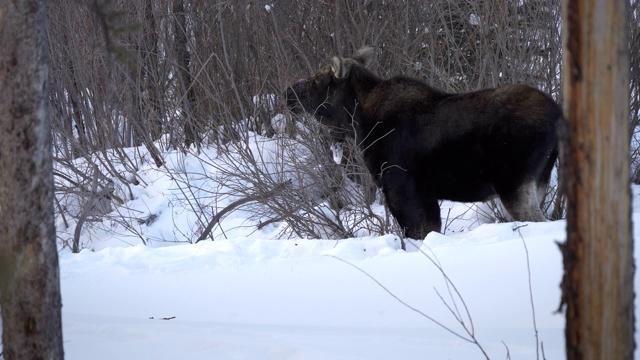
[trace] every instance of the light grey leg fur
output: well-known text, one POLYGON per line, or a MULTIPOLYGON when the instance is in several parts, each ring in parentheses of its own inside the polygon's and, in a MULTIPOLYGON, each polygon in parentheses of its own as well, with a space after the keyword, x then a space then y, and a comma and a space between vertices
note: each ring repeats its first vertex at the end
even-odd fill
POLYGON ((517 190, 515 196, 508 198, 501 197, 501 200, 507 210, 515 221, 525 221, 542 222, 546 220, 541 210, 540 204, 542 200, 541 193, 543 196, 546 190, 544 186, 539 186, 535 181, 531 181, 524 184, 517 190))
POLYGON ((537 188, 537 192, 539 204, 540 207, 542 207, 543 203, 545 200, 549 186, 549 184, 547 183, 537 183, 536 188, 537 188))

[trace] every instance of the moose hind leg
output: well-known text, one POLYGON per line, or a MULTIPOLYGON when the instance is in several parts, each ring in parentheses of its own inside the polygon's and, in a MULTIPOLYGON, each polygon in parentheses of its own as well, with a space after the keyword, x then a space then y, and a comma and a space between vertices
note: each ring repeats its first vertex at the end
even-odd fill
POLYGON ((539 183, 538 183, 536 187, 537 197, 539 204, 540 208, 543 205, 546 197, 548 186, 548 184, 544 183, 543 184, 539 183))
POLYGON ((553 170, 556 164, 556 160, 558 155, 558 150, 555 146, 550 152, 546 160, 545 166, 539 174, 537 182, 538 200, 540 201, 540 205, 543 206, 547 193, 548 193, 550 180, 553 170))
POLYGON ((546 220, 540 206, 542 200, 538 197, 541 193, 540 185, 535 181, 529 181, 522 184, 514 190, 499 193, 500 198, 504 206, 515 221, 525 221, 542 222, 546 220))

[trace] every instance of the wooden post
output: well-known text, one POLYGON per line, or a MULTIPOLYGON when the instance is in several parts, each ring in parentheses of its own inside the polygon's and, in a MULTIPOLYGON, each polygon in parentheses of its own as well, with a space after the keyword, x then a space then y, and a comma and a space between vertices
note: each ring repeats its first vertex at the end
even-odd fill
POLYGON ((629 103, 629 70, 627 20, 628 1, 581 1, 563 0, 564 102, 567 119, 562 128, 563 143, 561 147, 566 165, 564 172, 567 188, 567 243, 562 246, 564 258, 563 302, 566 306, 566 345, 567 359, 634 359, 634 298, 633 281, 634 271, 630 208, 628 113, 629 103))

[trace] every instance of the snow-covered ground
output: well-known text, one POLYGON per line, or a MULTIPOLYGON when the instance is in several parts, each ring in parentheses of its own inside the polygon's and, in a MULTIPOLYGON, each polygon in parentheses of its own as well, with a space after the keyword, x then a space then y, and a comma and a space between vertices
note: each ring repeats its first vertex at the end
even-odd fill
MULTIPOLYGON (((149 163, 138 168, 139 185, 114 184, 130 200, 116 210, 119 214, 128 213, 131 221, 87 225, 81 243, 84 250, 74 255, 66 248, 60 251, 64 341, 66 359, 485 359, 484 353, 491 359, 564 359, 564 315, 557 312, 560 300, 561 256, 556 243, 565 239, 565 222, 481 224, 466 217, 453 216, 445 234, 430 234, 424 241, 408 242, 406 252, 395 235, 373 236, 338 240, 316 239, 274 239, 286 225, 281 223, 255 230, 259 215, 241 208, 224 218, 211 234, 215 240, 191 244, 202 229, 202 220, 197 218, 194 204, 217 204, 218 211, 234 199, 215 195, 229 184, 215 184, 217 153, 206 149, 199 156, 165 153, 167 167, 156 171, 149 163)), ((467 211, 468 205, 444 204, 447 217, 467 211)), ((71 240, 75 224, 71 223, 66 231, 58 221, 60 243, 71 240)), ((145 158, 144 149, 129 149, 132 157, 145 158)))
POLYGON ((536 359, 536 337, 531 309, 535 309, 539 341, 548 359, 563 358, 563 316, 554 312, 558 309, 561 257, 554 242, 563 238, 564 222, 544 224, 530 224, 520 229, 525 243, 510 224, 483 225, 464 236, 430 235, 424 243, 405 251, 398 250, 398 240, 393 236, 338 240, 266 240, 247 238, 156 248, 138 246, 109 248, 96 252, 84 251, 77 255, 66 253, 61 255, 61 268, 65 349, 68 359, 212 359, 482 359, 483 355, 464 328, 472 332, 491 359, 505 359, 508 351, 512 359, 536 359), (534 308, 530 299, 525 242, 529 253, 534 308), (450 281, 449 286, 434 261, 439 264, 450 281))

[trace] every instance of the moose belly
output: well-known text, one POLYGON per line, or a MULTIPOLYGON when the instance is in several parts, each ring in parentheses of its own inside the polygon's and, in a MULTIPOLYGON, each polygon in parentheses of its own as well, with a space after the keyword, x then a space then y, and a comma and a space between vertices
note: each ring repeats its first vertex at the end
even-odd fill
POLYGON ((423 186, 430 191, 427 192, 434 198, 463 202, 475 202, 488 200, 496 195, 495 191, 489 181, 478 174, 468 174, 462 175, 454 173, 441 172, 421 182, 423 186))
POLYGON ((467 148, 456 151, 440 151, 418 159, 414 164, 419 166, 412 167, 418 185, 434 198, 463 202, 474 202, 487 200, 496 195, 492 184, 495 179, 496 173, 494 164, 485 155, 480 149, 467 148))

